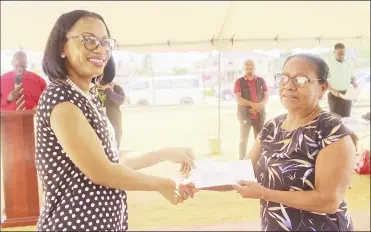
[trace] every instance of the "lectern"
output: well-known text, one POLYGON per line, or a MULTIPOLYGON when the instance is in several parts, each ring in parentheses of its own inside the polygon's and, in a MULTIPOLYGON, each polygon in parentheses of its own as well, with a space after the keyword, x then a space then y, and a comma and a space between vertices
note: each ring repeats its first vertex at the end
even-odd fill
POLYGON ((1 225, 2 228, 23 226, 36 225, 40 212, 39 207, 38 188, 37 175, 35 163, 35 145, 34 120, 35 110, 27 110, 23 111, 1 111, 1 148, 3 179, 3 187, 5 202, 5 214, 6 218, 1 225))

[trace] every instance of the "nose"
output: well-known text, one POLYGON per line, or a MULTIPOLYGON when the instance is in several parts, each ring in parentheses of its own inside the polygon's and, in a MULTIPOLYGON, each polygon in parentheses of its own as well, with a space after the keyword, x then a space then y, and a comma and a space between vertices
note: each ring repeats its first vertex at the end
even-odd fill
POLYGON ((100 42, 98 45, 98 47, 93 51, 96 53, 101 54, 99 55, 104 55, 108 53, 104 48, 100 42))
POLYGON ((295 85, 293 81, 294 80, 290 78, 287 83, 282 87, 285 89, 289 90, 293 91, 291 90, 296 90, 297 87, 295 85))

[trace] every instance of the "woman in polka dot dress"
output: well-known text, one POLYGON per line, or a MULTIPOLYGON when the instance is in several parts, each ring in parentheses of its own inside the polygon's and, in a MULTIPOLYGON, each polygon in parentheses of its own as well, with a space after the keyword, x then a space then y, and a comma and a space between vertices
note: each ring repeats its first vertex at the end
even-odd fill
POLYGON ((108 29, 102 17, 97 14, 81 10, 76 10, 62 15, 57 21, 51 32, 46 47, 43 60, 43 70, 52 82, 42 94, 37 111, 36 148, 36 164, 38 173, 42 181, 44 191, 45 205, 37 224, 37 231, 105 230, 112 231, 124 231, 128 229, 127 221, 128 217, 125 190, 146 191, 156 191, 173 204, 177 204, 188 198, 186 186, 171 179, 148 175, 135 170, 151 166, 163 160, 181 163, 184 171, 188 172, 193 163, 194 156, 191 150, 186 148, 165 148, 155 152, 151 152, 119 162, 119 156, 112 127, 97 100, 89 91, 90 85, 93 78, 102 75, 106 62, 113 62, 111 53, 117 43, 111 37, 108 29))

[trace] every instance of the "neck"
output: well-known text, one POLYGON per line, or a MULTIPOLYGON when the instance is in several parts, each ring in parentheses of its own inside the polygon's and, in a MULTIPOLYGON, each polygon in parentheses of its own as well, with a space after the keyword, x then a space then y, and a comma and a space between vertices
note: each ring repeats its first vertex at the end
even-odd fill
POLYGON ((253 79, 255 75, 253 74, 248 73, 250 74, 245 74, 245 76, 247 79, 252 80, 253 79))
POLYGON ((308 117, 311 118, 311 116, 315 115, 317 110, 317 109, 321 108, 317 105, 316 106, 304 109, 300 111, 294 110, 288 111, 288 114, 286 120, 289 124, 294 125, 299 124, 304 122, 302 121, 308 117))
POLYGON ((89 93, 91 82, 91 78, 82 78, 75 75, 71 75, 70 77, 69 75, 69 79, 71 79, 76 85, 78 87, 82 90, 87 93, 89 93))

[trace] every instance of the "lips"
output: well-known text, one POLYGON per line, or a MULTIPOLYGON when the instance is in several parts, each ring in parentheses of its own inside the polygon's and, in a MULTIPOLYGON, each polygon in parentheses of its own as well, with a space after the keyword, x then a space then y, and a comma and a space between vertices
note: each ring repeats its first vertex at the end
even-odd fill
POLYGON ((295 99, 298 98, 291 95, 283 95, 283 97, 290 99, 295 99))
POLYGON ((103 57, 93 57, 86 59, 92 64, 97 67, 102 67, 104 66, 105 58, 103 57))

